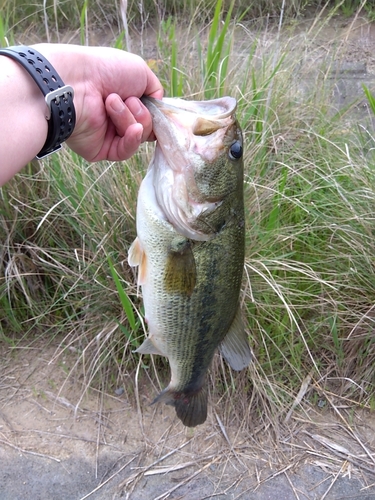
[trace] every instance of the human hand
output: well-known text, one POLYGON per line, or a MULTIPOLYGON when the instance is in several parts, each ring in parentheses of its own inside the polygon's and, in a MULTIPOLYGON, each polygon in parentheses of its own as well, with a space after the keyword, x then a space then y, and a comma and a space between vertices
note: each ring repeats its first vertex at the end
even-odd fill
POLYGON ((138 98, 143 95, 149 95, 156 98, 162 98, 163 94, 161 83, 142 58, 136 55, 117 49, 102 47, 84 47, 72 45, 48 44, 38 44, 33 46, 50 61, 66 85, 71 85, 75 91, 74 100, 76 115, 76 126, 67 143, 71 149, 89 161, 97 161, 107 159, 113 161, 125 160, 135 153, 142 142, 153 139, 151 114, 138 98))

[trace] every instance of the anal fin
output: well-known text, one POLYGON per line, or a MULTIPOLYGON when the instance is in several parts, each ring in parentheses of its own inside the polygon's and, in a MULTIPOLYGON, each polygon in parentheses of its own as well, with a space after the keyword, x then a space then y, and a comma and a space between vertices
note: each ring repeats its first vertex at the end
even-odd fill
POLYGON ((245 330, 240 307, 239 306, 237 312, 228 332, 219 346, 219 351, 233 370, 239 371, 248 366, 251 361, 252 357, 251 351, 245 330))

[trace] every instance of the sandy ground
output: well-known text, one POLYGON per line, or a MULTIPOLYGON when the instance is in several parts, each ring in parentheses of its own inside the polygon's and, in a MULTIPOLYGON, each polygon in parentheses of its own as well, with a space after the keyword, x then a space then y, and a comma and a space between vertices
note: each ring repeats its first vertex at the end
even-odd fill
MULTIPOLYGON (((16 350, 0 342, 1 361, 0 376, 0 500, 70 500, 127 498, 138 500, 186 499, 191 500, 216 499, 338 500, 352 498, 366 500, 375 500, 375 417, 365 412, 353 411, 351 427, 345 426, 339 417, 316 410, 307 415, 294 414, 289 427, 284 430, 277 447, 272 449, 266 428, 243 430, 220 419, 219 409, 211 405, 208 421, 194 430, 185 429, 175 416, 172 407, 148 405, 155 393, 152 386, 141 392, 140 401, 128 401, 123 395, 105 394, 92 388, 85 393, 82 381, 73 377, 67 378, 67 372, 75 361, 73 353, 56 356, 58 339, 53 345, 19 346, 16 350)), ((357 23, 350 35, 338 37, 345 27, 338 23, 325 32, 323 40, 316 39, 320 58, 328 44, 341 42, 346 60, 366 63, 369 75, 375 72, 375 26, 357 23)), ((144 56, 154 57, 152 51, 144 56)))
POLYGON ((322 499, 333 500, 353 498, 375 499, 375 441, 375 417, 363 412, 353 414, 353 434, 330 414, 295 415, 275 451, 271 450, 266 430, 240 430, 219 418, 220 408, 211 405, 208 421, 194 430, 184 428, 175 416, 172 408, 161 405, 149 406, 153 388, 141 396, 140 404, 130 404, 124 396, 105 394, 92 388, 84 395, 81 380, 67 379, 67 371, 75 363, 75 356, 70 353, 56 357, 57 344, 13 351, 3 345, 0 388, 0 500, 30 499, 37 500, 69 500, 127 498, 138 500, 186 499, 190 500, 217 499, 322 499), (367 448, 367 454, 362 448, 357 439, 367 448))

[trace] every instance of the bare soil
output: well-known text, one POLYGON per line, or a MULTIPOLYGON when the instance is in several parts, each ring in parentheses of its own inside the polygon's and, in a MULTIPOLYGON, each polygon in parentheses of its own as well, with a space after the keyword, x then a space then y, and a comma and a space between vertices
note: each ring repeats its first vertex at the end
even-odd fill
POLYGON ((276 498, 280 500, 293 498, 326 499, 352 498, 375 499, 375 419, 366 412, 353 412, 353 432, 328 411, 294 415, 276 449, 272 449, 266 428, 243 431, 223 424, 216 412, 215 405, 211 407, 208 422, 195 429, 187 429, 176 419, 173 408, 161 405, 149 406, 150 397, 142 397, 139 408, 122 397, 90 389, 85 393, 81 381, 66 376, 76 357, 70 353, 56 357, 57 339, 54 345, 12 350, 3 346, 0 389, 0 494, 1 500, 30 499, 82 500, 86 499, 130 498, 142 500, 174 498, 194 500, 247 498, 261 500, 276 498))
MULTIPOLYGON (((173 409, 164 405, 149 406, 155 388, 145 386, 140 392, 140 400, 127 400, 125 396, 107 393, 91 388, 86 391, 82 379, 66 376, 76 359, 74 353, 60 353, 58 338, 47 346, 41 342, 30 347, 27 339, 15 348, 0 343, 1 360, 0 373, 0 500, 32 499, 37 500, 69 500, 127 498, 138 500, 185 499, 189 500, 218 499, 319 499, 333 500, 353 498, 365 500, 375 499, 375 415, 348 407, 339 410, 350 416, 350 425, 331 409, 314 409, 293 413, 289 423, 282 428, 277 445, 273 444, 268 427, 244 430, 221 420, 212 403, 207 423, 193 430, 184 428, 176 418, 173 409)), ((330 44, 338 44, 347 61, 364 61, 370 74, 375 72, 375 26, 361 20, 356 21, 349 33, 345 30, 352 20, 337 20, 316 39, 317 52, 310 57, 322 57, 330 44)), ((142 49, 144 57, 155 57, 155 49, 151 42, 142 49)), ((293 36, 302 37, 308 27, 303 27, 293 36)))

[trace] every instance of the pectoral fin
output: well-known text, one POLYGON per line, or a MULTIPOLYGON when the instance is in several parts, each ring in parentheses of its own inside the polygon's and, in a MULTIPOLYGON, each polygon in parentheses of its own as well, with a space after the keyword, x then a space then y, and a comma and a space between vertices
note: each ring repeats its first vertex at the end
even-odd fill
POLYGON ((218 348, 220 352, 232 369, 239 371, 248 366, 252 358, 251 350, 249 346, 248 339, 245 330, 240 307, 238 307, 237 313, 229 330, 218 348))
POLYGON ((135 352, 141 354, 152 354, 166 356, 155 346, 150 337, 147 337, 139 348, 137 348, 135 352))
POLYGON ((172 240, 169 248, 165 272, 164 279, 166 290, 171 293, 175 292, 185 294, 189 296, 192 294, 196 283, 196 270, 195 261, 190 240, 182 236, 178 236, 172 240))
POLYGON ((145 283, 147 274, 147 257, 143 249, 140 241, 138 236, 133 242, 129 249, 128 254, 128 262, 131 267, 139 266, 138 275, 138 285, 142 285, 145 283))

